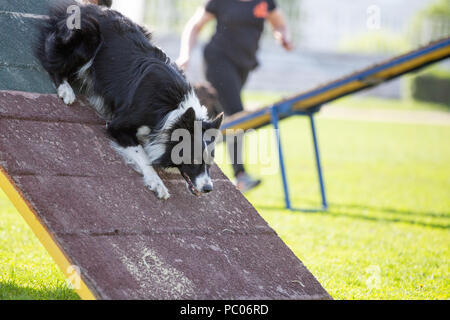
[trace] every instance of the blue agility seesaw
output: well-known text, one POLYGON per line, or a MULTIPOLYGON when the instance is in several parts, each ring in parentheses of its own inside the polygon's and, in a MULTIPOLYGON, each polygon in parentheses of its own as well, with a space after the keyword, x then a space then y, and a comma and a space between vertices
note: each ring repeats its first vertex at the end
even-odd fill
POLYGON ((308 211, 326 211, 328 207, 323 176, 314 118, 314 114, 319 111, 322 105, 341 97, 355 93, 367 88, 373 87, 389 80, 393 79, 449 57, 450 53, 450 37, 432 43, 419 49, 383 62, 328 83, 306 92, 282 100, 271 105, 252 112, 241 112, 225 120, 221 129, 224 134, 237 130, 256 129, 271 124, 275 127, 281 175, 284 191, 286 208, 293 210, 308 211), (302 209, 294 209, 291 204, 287 177, 282 148, 278 123, 281 120, 294 115, 308 116, 310 121, 322 203, 322 207, 314 210, 302 209))

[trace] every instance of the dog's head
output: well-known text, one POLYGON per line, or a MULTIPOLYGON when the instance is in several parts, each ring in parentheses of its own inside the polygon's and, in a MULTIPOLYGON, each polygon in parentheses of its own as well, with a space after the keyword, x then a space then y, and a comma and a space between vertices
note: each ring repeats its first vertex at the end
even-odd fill
POLYGON ((203 193, 210 193, 213 189, 213 184, 210 175, 210 168, 214 160, 214 149, 218 139, 220 139, 220 129, 223 119, 223 114, 220 114, 212 120, 207 118, 207 112, 206 108, 200 105, 196 97, 190 98, 187 102, 175 111, 166 119, 165 128, 153 135, 151 140, 146 148, 149 155, 159 153, 160 157, 152 162, 166 168, 177 168, 185 180, 189 191, 197 197, 203 193), (193 107, 189 104, 192 100, 195 102, 193 107))
POLYGON ((213 189, 213 184, 210 175, 210 168, 214 160, 214 148, 218 138, 219 130, 223 120, 223 114, 219 115, 213 120, 205 120, 197 119, 193 108, 189 108, 182 116, 172 132, 172 139, 179 142, 172 146, 171 154, 172 162, 175 164, 186 181, 188 189, 195 195, 199 195, 202 193, 210 193, 213 189))

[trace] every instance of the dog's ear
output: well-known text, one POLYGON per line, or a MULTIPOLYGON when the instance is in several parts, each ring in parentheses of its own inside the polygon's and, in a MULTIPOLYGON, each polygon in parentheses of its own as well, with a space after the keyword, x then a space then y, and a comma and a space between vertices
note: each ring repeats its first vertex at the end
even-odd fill
POLYGON ((219 130, 222 124, 224 117, 224 113, 222 112, 213 120, 210 123, 211 128, 213 128, 219 130))
POLYGON ((185 111, 185 113, 180 117, 181 121, 192 126, 194 122, 196 119, 196 117, 194 109, 191 106, 190 108, 185 111))

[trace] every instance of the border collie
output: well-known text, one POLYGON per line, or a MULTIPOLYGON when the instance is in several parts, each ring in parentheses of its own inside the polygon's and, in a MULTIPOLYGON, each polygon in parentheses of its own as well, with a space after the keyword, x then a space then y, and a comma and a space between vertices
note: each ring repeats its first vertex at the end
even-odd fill
POLYGON ((83 5, 74 1, 61 1, 51 4, 49 10, 49 19, 39 26, 39 34, 35 47, 35 54, 56 85, 58 95, 68 106, 77 99, 72 86, 78 86, 93 107, 108 121, 107 132, 113 141, 112 145, 143 177, 145 185, 161 199, 168 199, 171 195, 153 167, 177 168, 186 181, 188 189, 195 195, 212 191, 213 187, 209 172, 214 154, 214 138, 205 136, 208 129, 219 130, 223 119, 223 113, 213 120, 209 120, 206 108, 201 105, 193 89, 186 79, 183 73, 167 56, 162 50, 152 44, 150 33, 141 26, 136 24, 116 11, 94 5, 83 5), (174 161, 172 154, 179 142, 173 140, 173 134, 178 128, 190 132, 189 147, 180 151, 183 161, 174 161), (79 28, 72 28, 68 22, 72 14, 79 14, 79 28), (201 144, 201 159, 195 158, 194 150, 199 150, 195 145, 201 144), (196 126, 200 122, 200 140, 196 136, 196 126), (190 151, 190 157, 185 157, 190 151))

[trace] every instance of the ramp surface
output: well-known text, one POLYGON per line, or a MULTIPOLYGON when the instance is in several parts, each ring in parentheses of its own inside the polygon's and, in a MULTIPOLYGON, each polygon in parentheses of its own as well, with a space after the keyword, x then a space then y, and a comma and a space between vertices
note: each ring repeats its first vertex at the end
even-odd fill
POLYGON ((105 133, 104 125, 83 102, 70 107, 64 106, 56 96, 10 91, 0 91, 0 164, 2 168, 0 185, 38 236, 66 275, 73 278, 73 270, 80 269, 81 281, 78 291, 82 298, 125 299, 324 299, 331 298, 318 282, 217 167, 212 172, 215 189, 210 195, 197 198, 188 193, 180 175, 161 174, 172 195, 169 201, 161 201, 145 188, 140 175, 124 164, 111 148, 105 133))

